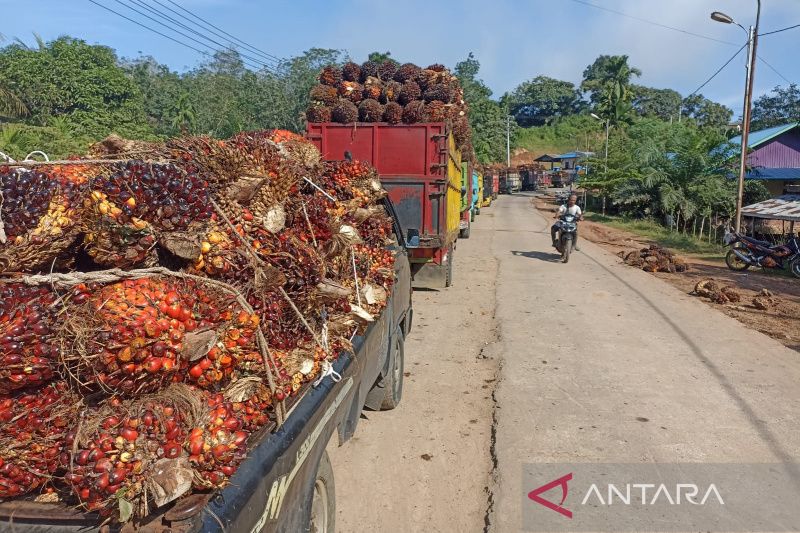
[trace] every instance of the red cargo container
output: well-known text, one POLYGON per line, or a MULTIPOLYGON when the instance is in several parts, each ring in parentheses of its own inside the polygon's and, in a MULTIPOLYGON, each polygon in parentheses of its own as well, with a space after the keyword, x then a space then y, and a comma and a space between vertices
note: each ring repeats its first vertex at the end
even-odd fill
POLYGON ((367 161, 376 168, 395 208, 413 264, 412 272, 416 273, 426 262, 442 266, 445 285, 449 286, 452 275, 452 251, 457 237, 461 198, 461 157, 444 123, 425 123, 406 125, 393 125, 386 123, 360 123, 348 125, 333 123, 308 123, 307 138, 317 146, 324 160, 342 160, 348 152, 353 159, 367 161))

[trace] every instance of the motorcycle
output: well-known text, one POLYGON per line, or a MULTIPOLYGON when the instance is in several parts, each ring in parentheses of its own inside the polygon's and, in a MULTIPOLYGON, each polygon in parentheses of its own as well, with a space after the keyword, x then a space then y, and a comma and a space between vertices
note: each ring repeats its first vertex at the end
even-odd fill
POLYGON ((560 216, 556 224, 557 231, 556 236, 556 249, 561 255, 562 262, 567 264, 571 252, 574 251, 577 229, 577 217, 570 214, 565 214, 560 216))
POLYGON ((783 269, 788 269, 793 276, 800 278, 800 239, 793 234, 785 244, 775 245, 769 242, 756 239, 739 233, 730 232, 725 234, 724 239, 725 244, 731 247, 726 256, 726 264, 732 271, 744 271, 751 267, 783 269))

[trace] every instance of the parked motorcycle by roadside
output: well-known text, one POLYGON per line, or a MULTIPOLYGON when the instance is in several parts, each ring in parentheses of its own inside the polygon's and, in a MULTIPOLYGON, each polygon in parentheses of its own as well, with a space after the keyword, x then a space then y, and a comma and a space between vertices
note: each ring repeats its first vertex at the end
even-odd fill
POLYGON ((569 262, 570 252, 574 251, 577 231, 577 222, 578 218, 574 215, 571 215, 567 213, 560 216, 555 225, 557 229, 556 238, 556 249, 561 255, 562 262, 565 263, 569 262))
POLYGON ((744 271, 752 266, 757 267, 789 270, 793 276, 800 278, 800 240, 796 235, 792 235, 785 244, 775 245, 769 242, 759 240, 736 232, 727 232, 724 237, 725 244, 731 247, 726 256, 726 264, 732 271, 744 271))

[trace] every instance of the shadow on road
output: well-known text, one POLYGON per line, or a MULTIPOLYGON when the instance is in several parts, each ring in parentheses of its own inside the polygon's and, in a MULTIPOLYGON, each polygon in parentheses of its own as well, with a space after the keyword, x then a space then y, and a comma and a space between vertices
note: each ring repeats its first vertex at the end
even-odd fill
POLYGON ((528 258, 537 259, 541 261, 552 262, 561 262, 561 255, 556 253, 547 252, 541 251, 530 251, 526 252, 520 251, 512 251, 511 253, 515 256, 527 257, 528 258))

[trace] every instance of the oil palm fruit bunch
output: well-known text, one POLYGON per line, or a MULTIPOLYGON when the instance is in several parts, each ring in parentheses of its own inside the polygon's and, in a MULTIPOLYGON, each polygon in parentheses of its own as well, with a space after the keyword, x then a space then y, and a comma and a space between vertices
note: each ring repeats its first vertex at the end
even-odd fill
POLYGON ((12 168, 5 166, 0 168, 0 234, 0 271, 29 271, 51 266, 53 261, 72 244, 79 232, 78 223, 81 216, 82 196, 85 189, 85 179, 81 173, 62 176, 50 170, 12 168))
POLYGON ((328 65, 322 69, 319 78, 320 83, 331 86, 336 87, 342 80, 342 72, 340 68, 334 65, 328 65))
POLYGON ((96 179, 92 189, 106 195, 105 199, 119 206, 121 211, 112 215, 118 224, 128 224, 137 219, 146 221, 159 230, 169 231, 186 229, 192 221, 208 220, 213 212, 206 183, 193 173, 186 173, 174 165, 149 163, 141 161, 130 161, 118 167, 112 174, 96 179))
POLYGON ((83 508, 98 512, 103 516, 125 520, 130 517, 120 517, 118 500, 122 498, 131 504, 135 510, 146 508, 146 489, 148 479, 155 473, 157 464, 164 460, 176 460, 185 456, 184 447, 189 430, 204 410, 200 399, 190 401, 174 398, 169 389, 162 394, 149 398, 124 401, 114 396, 96 409, 86 425, 95 431, 70 432, 66 441, 70 453, 65 457, 68 473, 63 477, 83 508))
POLYGON ((371 83, 367 82, 365 86, 363 95, 364 99, 370 99, 379 100, 383 92, 383 89, 380 83, 371 83))
POLYGON ((66 383, 59 381, 34 390, 30 389, 10 395, 0 396, 0 500, 11 498, 39 489, 49 492, 54 489, 49 485, 53 477, 62 472, 61 457, 65 451, 66 437, 79 412, 80 400, 68 387, 66 383))
POLYGON ((397 72, 398 65, 393 61, 387 60, 378 65, 378 76, 381 80, 386 81, 391 81, 394 77, 397 72))
POLYGON ((245 424, 244 419, 246 414, 239 405, 236 411, 233 403, 225 399, 222 394, 212 394, 205 399, 209 411, 208 422, 190 430, 185 447, 189 455, 189 460, 197 474, 194 479, 195 487, 201 489, 220 488, 226 485, 228 478, 234 474, 238 466, 246 455, 246 444, 250 433, 242 429, 245 424))
POLYGON ((418 76, 421 69, 417 66, 411 63, 406 63, 399 66, 394 76, 394 80, 399 82, 404 83, 410 80, 414 80, 418 76))
POLYGON ((334 86, 318 84, 310 91, 310 97, 313 102, 319 102, 327 106, 335 104, 338 98, 338 91, 334 86))
POLYGON ((378 77, 378 72, 379 66, 377 63, 370 61, 365 61, 361 66, 361 75, 360 79, 361 83, 365 83, 369 77, 378 77))
POLYGON ((447 71, 448 70, 446 66, 436 63, 438 64, 433 64, 427 67, 427 70, 431 70, 433 71, 442 73, 447 71))
MULTIPOLYGON (((198 354, 195 331, 220 331, 232 320, 232 310, 224 298, 208 291, 191 280, 144 278, 137 280, 127 280, 100 287, 78 285, 74 290, 75 297, 86 302, 85 308, 74 311, 83 328, 91 326, 91 337, 81 343, 84 351, 65 355, 65 361, 73 375, 79 376, 84 383, 97 383, 100 387, 115 393, 132 394, 155 391, 170 383, 188 380, 207 386, 216 386, 233 372, 220 371, 214 359, 232 355, 232 350, 224 344, 215 351, 213 358, 208 358, 208 352, 198 354), (195 367, 191 363, 204 359, 212 359, 200 366, 203 371, 214 368, 205 379, 199 380, 206 372, 190 371, 195 367)), ((75 325, 70 332, 71 337, 80 339, 81 333, 75 325)))
POLYGON ((322 105, 310 105, 306 112, 306 120, 311 123, 324 123, 331 122, 332 118, 332 108, 322 105))
POLYGON ((8 394, 13 391, 27 387, 41 386, 53 378, 60 352, 56 335, 57 309, 55 305, 55 295, 47 288, 29 286, 11 283, 0 285, 0 394, 8 394))
POLYGON ((403 85, 397 82, 393 81, 389 81, 384 84, 382 88, 381 102, 385 104, 391 102, 397 102, 399 98, 401 90, 403 85))
POLYGON ((420 99, 422 94, 421 90, 419 86, 416 82, 409 80, 404 83, 400 91, 398 98, 399 103, 406 105, 413 101, 420 99))
POLYGON ((446 120, 448 111, 447 104, 438 100, 433 100, 425 105, 425 120, 431 122, 441 122, 446 120))
POLYGON ((342 70, 342 76, 344 80, 354 82, 359 82, 361 78, 361 67, 357 64, 352 62, 348 62, 343 65, 342 70))
POLYGON ((359 113, 358 109, 354 103, 345 99, 340 99, 338 103, 332 108, 332 118, 335 122, 347 124, 357 122, 359 113))
POLYGON ((428 69, 423 69, 415 79, 415 80, 420 86, 424 90, 433 85, 437 83, 439 79, 439 74, 435 71, 428 69))
POLYGON ((362 122, 380 122, 383 117, 384 107, 376 99, 366 99, 359 105, 359 117, 362 122))
POLYGON ((206 354, 192 360, 188 372, 188 381, 196 384, 202 388, 214 389, 230 381, 236 370, 241 368, 251 371, 262 365, 262 359, 260 354, 257 350, 255 336, 260 320, 258 315, 239 310, 232 304, 220 313, 220 319, 225 321, 224 325, 216 330, 211 338, 216 341, 206 354))
POLYGON ((212 276, 223 276, 234 268, 235 264, 232 257, 235 253, 235 245, 233 240, 221 226, 214 224, 209 229, 202 238, 200 246, 200 254, 192 266, 198 272, 203 272, 212 276))
POLYGON ((454 139, 459 147, 471 139, 471 131, 468 120, 466 116, 460 116, 453 123, 453 131, 454 139))
POLYGON ((403 116, 403 123, 412 124, 422 122, 425 116, 425 102, 420 100, 416 100, 409 103, 404 107, 403 116))
POLYGON ((398 124, 402 122, 403 116, 403 106, 396 102, 390 102, 385 105, 384 114, 384 121, 385 121, 391 124, 398 124))
POLYGON ((341 97, 351 101, 352 102, 357 104, 363 99, 363 86, 357 82, 343 81, 338 86, 338 92, 341 97))
POLYGON ((427 103, 436 100, 447 103, 451 102, 453 95, 450 85, 442 83, 438 83, 429 86, 424 92, 423 98, 427 103))

